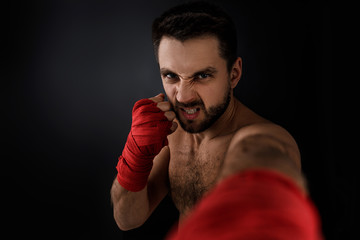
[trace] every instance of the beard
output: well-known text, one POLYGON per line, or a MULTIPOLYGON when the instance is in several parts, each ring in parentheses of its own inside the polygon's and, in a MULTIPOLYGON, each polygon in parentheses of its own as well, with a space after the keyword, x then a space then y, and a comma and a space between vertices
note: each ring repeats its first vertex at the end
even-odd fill
POLYGON ((223 114, 226 110, 230 102, 231 98, 231 90, 230 83, 224 95, 221 103, 217 105, 209 107, 207 110, 202 100, 200 99, 196 101, 189 103, 181 103, 176 100, 174 105, 171 101, 170 103, 176 115, 176 117, 181 126, 186 132, 191 133, 200 133, 206 130, 214 124, 223 114), (187 120, 189 119, 183 120, 181 119, 180 114, 181 108, 190 108, 192 107, 196 107, 201 109, 205 116, 206 117, 197 124, 196 125, 196 120, 187 120))

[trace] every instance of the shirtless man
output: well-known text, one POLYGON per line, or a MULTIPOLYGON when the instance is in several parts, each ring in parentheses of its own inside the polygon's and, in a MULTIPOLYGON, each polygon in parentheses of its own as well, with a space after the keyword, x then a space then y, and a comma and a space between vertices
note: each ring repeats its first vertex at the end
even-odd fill
POLYGON ((172 8, 153 22, 153 40, 155 52, 158 61, 163 85, 168 101, 163 94, 138 102, 134 107, 132 128, 122 155, 117 166, 118 174, 113 183, 111 191, 115 220, 121 230, 128 230, 141 226, 147 219, 165 196, 169 193, 180 213, 180 223, 188 215, 199 200, 222 179, 237 172, 252 168, 262 168, 271 169, 287 176, 303 191, 307 191, 300 170, 300 155, 296 142, 286 130, 256 114, 233 96, 233 90, 240 80, 242 72, 242 59, 236 56, 236 31, 231 19, 219 9, 207 4, 192 3, 172 8))

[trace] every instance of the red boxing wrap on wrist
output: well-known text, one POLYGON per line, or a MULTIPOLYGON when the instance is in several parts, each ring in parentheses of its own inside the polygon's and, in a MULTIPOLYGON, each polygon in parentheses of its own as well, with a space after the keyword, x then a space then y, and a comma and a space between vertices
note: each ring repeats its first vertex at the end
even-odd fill
POLYGON ((237 239, 242 240, 266 240, 270 239, 283 240, 322 240, 320 217, 315 206, 309 198, 303 194, 297 186, 287 177, 277 172, 263 169, 251 169, 231 176, 221 182, 203 198, 188 217, 180 226, 177 233, 175 228, 168 236, 166 240, 179 240, 183 239, 192 240, 210 240, 214 239, 219 240, 237 239))
POLYGON ((146 186, 148 177, 152 168, 154 157, 159 154, 162 148, 168 144, 167 135, 169 134, 172 123, 165 117, 164 112, 157 107, 157 103, 149 99, 143 99, 135 103, 132 113, 132 123, 131 130, 128 136, 126 144, 120 157, 116 168, 118 172, 117 179, 121 186, 130 191, 135 192, 142 190, 146 186))

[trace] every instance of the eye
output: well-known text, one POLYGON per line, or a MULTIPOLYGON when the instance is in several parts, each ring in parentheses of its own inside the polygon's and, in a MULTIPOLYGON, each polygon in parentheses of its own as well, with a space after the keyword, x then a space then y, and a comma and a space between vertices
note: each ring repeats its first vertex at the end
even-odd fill
POLYGON ((201 80, 202 79, 209 77, 209 75, 205 73, 201 73, 203 74, 199 74, 198 76, 201 80))
POLYGON ((196 78, 199 79, 206 79, 212 76, 210 75, 212 74, 205 73, 201 73, 197 75, 196 78))
POLYGON ((168 73, 164 74, 165 77, 169 79, 173 79, 177 78, 177 75, 173 73, 168 73))
POLYGON ((178 77, 175 73, 169 72, 165 72, 167 73, 163 73, 162 76, 165 82, 168 83, 176 83, 178 81, 178 77))

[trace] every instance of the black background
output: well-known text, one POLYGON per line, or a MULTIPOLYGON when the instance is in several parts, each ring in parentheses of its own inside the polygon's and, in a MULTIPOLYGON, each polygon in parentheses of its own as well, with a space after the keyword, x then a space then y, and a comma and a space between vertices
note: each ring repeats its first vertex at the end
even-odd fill
MULTIPOLYGON (((151 26, 153 19, 170 7, 184 1, 69 1, 9 1, 3 11, 4 52, 6 52, 2 74, 1 101, 5 123, 1 125, 2 139, 2 199, 4 229, 15 235, 25 235, 41 238, 72 237, 82 239, 137 239, 142 238, 161 239, 176 220, 178 214, 168 197, 143 227, 127 232, 120 231, 113 220, 109 194, 112 182, 116 174, 117 157, 121 154, 131 123, 131 109, 135 101, 163 92, 157 64, 153 55, 151 40, 151 26)), ((332 29, 333 10, 328 4, 298 1, 277 2, 269 1, 223 1, 219 3, 233 18, 238 28, 239 46, 238 54, 243 58, 243 76, 234 93, 244 103, 261 115, 285 127, 297 139, 302 155, 303 171, 307 178, 311 195, 321 214, 326 239, 346 239, 354 227, 355 185, 355 176, 346 173, 344 165, 334 157, 333 148, 332 29)))

